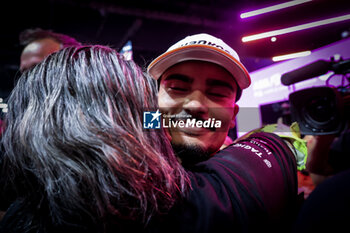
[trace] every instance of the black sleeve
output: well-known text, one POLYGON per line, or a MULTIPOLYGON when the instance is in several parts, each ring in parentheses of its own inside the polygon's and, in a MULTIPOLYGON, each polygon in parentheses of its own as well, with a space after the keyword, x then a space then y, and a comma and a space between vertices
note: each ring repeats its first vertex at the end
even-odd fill
POLYGON ((180 209, 181 213, 176 213, 178 219, 179 232, 250 232, 262 230, 288 232, 292 219, 295 214, 295 207, 297 195, 297 170, 294 156, 283 140, 274 134, 266 133, 257 133, 244 140, 230 146, 219 152, 209 160, 197 164, 191 172, 192 189, 180 209), (283 225, 283 230, 279 229, 283 225))

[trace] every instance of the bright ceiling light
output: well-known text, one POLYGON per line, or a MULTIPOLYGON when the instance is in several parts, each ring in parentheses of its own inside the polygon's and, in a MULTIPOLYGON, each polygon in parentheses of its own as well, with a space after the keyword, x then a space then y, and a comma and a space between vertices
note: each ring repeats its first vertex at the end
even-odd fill
POLYGON ((307 56, 311 54, 311 51, 304 51, 300 52, 294 53, 284 55, 276 56, 271 59, 275 62, 294 58, 307 56))
POLYGON ((313 22, 300 25, 271 31, 257 34, 243 37, 241 42, 247 42, 260 39, 267 38, 275 36, 289 33, 298 31, 312 28, 325 25, 343 21, 348 20, 350 19, 350 14, 346 14, 346 15, 336 17, 318 21, 313 22))
POLYGON ((304 3, 312 1, 313 0, 294 0, 292 1, 291 1, 275 5, 252 11, 247 12, 240 14, 241 19, 251 17, 278 10, 301 4, 304 3))

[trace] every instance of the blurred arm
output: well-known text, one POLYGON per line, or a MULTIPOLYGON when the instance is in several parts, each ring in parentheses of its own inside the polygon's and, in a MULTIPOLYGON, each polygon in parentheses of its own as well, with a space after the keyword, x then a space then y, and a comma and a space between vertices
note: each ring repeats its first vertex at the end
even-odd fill
POLYGON ((331 145, 334 140, 336 136, 334 135, 318 135, 314 136, 308 135, 303 138, 307 141, 308 155, 306 165, 306 169, 310 172, 310 176, 314 184, 317 185, 324 181, 327 177, 331 176, 334 172, 332 168, 329 163, 329 156, 331 145))

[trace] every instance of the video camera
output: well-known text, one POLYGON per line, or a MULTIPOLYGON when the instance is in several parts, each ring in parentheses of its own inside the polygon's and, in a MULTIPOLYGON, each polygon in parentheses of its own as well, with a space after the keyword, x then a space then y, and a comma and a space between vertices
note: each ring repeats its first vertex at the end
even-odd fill
POLYGON ((284 74, 281 77, 282 84, 289 85, 318 76, 322 75, 330 71, 335 72, 328 79, 325 86, 309 88, 294 92, 289 95, 289 101, 291 117, 292 121, 298 122, 302 134, 307 135, 316 135, 339 134, 348 126, 350 115, 350 78, 347 76, 350 72, 350 59, 346 60, 341 59, 336 62, 332 56, 331 61, 319 60, 314 62, 300 68, 284 74), (338 86, 330 86, 328 81, 335 76, 341 76, 341 81, 338 86))

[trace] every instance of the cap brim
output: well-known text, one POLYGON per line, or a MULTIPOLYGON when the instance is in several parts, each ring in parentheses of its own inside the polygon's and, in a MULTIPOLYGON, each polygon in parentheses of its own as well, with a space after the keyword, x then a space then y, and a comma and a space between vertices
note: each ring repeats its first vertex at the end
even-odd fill
POLYGON ((197 45, 191 45, 180 47, 176 49, 166 52, 158 57, 148 66, 148 70, 149 74, 153 76, 153 78, 158 79, 167 69, 176 64, 185 61, 194 60, 205 61, 217 64, 221 66, 230 72, 242 90, 250 86, 251 80, 248 72, 242 63, 229 54, 220 49, 218 49, 212 46, 204 45, 197 45))

